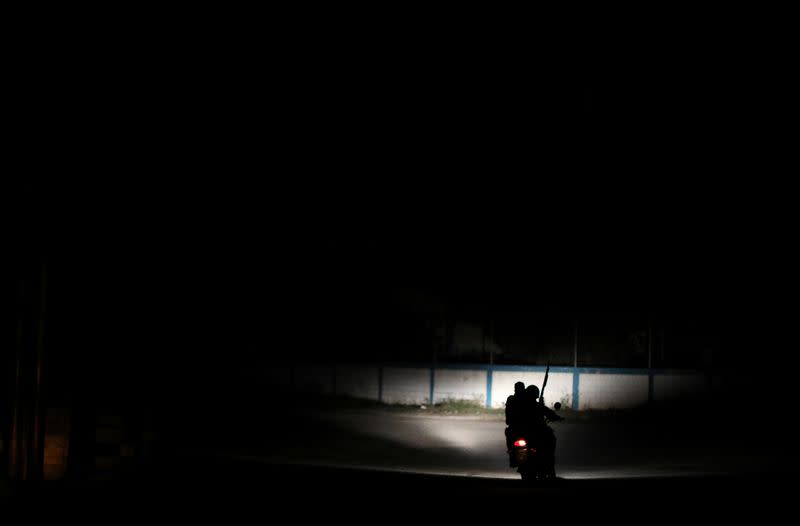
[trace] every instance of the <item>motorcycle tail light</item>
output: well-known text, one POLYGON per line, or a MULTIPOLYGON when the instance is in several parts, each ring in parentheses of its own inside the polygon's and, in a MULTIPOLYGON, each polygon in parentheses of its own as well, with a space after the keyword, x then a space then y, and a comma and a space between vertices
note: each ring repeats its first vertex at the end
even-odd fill
POLYGON ((520 439, 516 441, 515 440, 514 445, 516 447, 525 447, 527 446, 527 442, 523 439, 520 439))

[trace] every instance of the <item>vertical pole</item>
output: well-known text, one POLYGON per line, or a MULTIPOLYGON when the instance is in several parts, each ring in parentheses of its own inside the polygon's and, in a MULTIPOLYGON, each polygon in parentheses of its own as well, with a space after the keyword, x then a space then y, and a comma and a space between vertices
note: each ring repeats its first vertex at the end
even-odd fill
MULTIPOLYGON (((485 321, 481 324, 482 336, 482 356, 486 357, 486 323, 485 321)), ((490 364, 491 362, 491 357, 490 359, 490 364)))
POLYGON ((579 409, 580 383, 580 373, 576 367, 573 372, 572 398, 572 409, 576 411, 579 409))
POLYGON ((579 330, 577 318, 574 322, 573 346, 573 365, 576 369, 578 366, 578 332, 579 330))
POLYGON ((493 365, 493 358, 494 340, 495 342, 494 333, 494 323, 493 319, 491 320, 490 321, 490 335, 492 339, 490 347, 489 356, 489 361, 490 365, 493 365))
POLYGON ((430 384, 429 399, 429 403, 432 407, 434 404, 434 400, 435 378, 435 362, 430 369, 430 384))
POLYGON ((434 353, 430 369, 429 386, 429 397, 428 401, 431 406, 435 405, 434 404, 434 400, 435 378, 436 358, 436 354, 434 353))
POLYGON ((573 368, 574 366, 573 375, 572 398, 572 409, 576 411, 579 409, 579 388, 580 374, 578 368, 578 345, 579 327, 577 317, 574 321, 573 344, 573 368))

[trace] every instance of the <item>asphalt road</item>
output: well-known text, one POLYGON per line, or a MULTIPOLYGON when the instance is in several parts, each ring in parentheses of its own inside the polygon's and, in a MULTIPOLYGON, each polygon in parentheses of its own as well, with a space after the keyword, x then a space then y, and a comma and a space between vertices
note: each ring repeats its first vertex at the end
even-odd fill
MULTIPOLYGON (((524 484, 506 463, 502 418, 495 417, 434 416, 421 412, 349 407, 307 407, 295 404, 280 408, 207 411, 220 419, 217 425, 192 428, 217 430, 198 434, 186 426, 178 448, 153 467, 133 479, 62 484, 28 494, 38 509, 76 510, 85 521, 107 523, 110 517, 152 521, 244 523, 256 520, 284 524, 344 521, 348 524, 377 524, 403 522, 574 521, 628 523, 654 522, 783 520, 794 504, 796 455, 792 455, 792 435, 776 440, 779 433, 738 433, 735 418, 687 418, 657 413, 566 414, 567 420, 554 425, 558 438, 558 480, 545 483, 524 484)), ((25 491, 13 491, 13 497, 25 502, 25 491)))
MULTIPOLYGON (((232 458, 272 464, 353 468, 417 474, 504 479, 518 479, 516 472, 507 466, 503 420, 496 416, 454 416, 428 415, 424 411, 404 412, 374 409, 331 408, 296 411, 286 416, 286 426, 267 426, 264 433, 245 432, 215 453, 232 458)), ((697 419, 683 421, 673 415, 652 415, 627 413, 584 415, 572 413, 563 421, 552 424, 557 436, 557 470, 559 477, 569 480, 588 479, 652 478, 784 473, 794 469, 797 458, 790 458, 792 445, 766 441, 764 435, 744 436, 733 422, 717 420, 704 423, 697 419)))

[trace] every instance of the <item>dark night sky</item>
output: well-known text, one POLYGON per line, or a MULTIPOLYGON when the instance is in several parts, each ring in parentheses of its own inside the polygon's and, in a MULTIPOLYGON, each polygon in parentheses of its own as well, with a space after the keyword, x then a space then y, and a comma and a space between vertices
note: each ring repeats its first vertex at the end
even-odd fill
POLYGON ((742 350, 776 324, 788 331, 794 287, 789 195, 775 177, 785 161, 784 115, 795 115, 778 43, 751 44, 701 32, 697 38, 658 39, 641 34, 607 39, 595 33, 537 44, 456 40, 436 31, 426 39, 373 31, 340 36, 312 31, 275 33, 230 30, 193 36, 166 31, 165 36, 45 48, 19 87, 26 94, 28 117, 18 136, 27 161, 24 179, 45 173, 61 175, 56 183, 29 183, 31 206, 22 208, 22 238, 52 256, 55 302, 81 306, 74 318, 100 320, 106 337, 129 333, 131 346, 164 340, 211 348, 252 331, 272 331, 283 349, 303 346, 307 320, 337 316, 347 321, 353 308, 385 301, 396 288, 420 288, 476 312, 556 311, 570 317, 577 313, 632 312, 710 320, 742 350))

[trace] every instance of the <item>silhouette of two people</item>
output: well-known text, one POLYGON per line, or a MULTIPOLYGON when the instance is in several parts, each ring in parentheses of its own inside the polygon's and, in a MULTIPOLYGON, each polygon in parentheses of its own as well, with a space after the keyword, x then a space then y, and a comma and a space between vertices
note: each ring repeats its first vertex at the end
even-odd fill
POLYGON ((541 455, 548 461, 548 470, 551 476, 555 476, 554 463, 556 440, 554 432, 547 424, 548 422, 564 420, 552 410, 546 407, 537 386, 531 384, 526 388, 523 382, 516 382, 514 388, 514 394, 508 397, 506 403, 506 439, 510 460, 510 467, 515 467, 516 456, 512 454, 514 440, 524 437, 536 446, 541 455))

